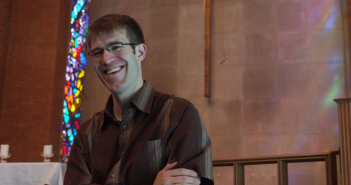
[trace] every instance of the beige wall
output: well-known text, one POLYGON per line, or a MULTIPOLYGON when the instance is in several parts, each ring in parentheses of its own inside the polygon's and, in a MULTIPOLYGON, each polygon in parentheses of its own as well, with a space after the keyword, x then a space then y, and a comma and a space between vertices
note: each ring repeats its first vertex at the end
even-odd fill
MULTIPOLYGON (((212 95, 210 99, 204 97, 204 47, 203 0, 131 0, 127 1, 117 0, 93 1, 89 7, 91 21, 107 13, 121 13, 130 15, 136 19, 144 29, 148 50, 148 55, 143 65, 144 78, 151 82, 158 90, 189 99, 196 105, 202 115, 213 144, 213 158, 218 159, 270 155, 325 152, 338 149, 338 131, 336 105, 331 99, 345 96, 346 84, 350 82, 349 76, 344 75, 348 61, 345 56, 342 7, 339 0, 220 0, 213 0, 212 51, 212 95)), ((83 119, 87 119, 95 112, 103 109, 108 93, 96 77, 94 70, 88 67, 83 104, 83 119)), ((320 184, 324 166, 318 163, 306 167, 290 166, 294 170, 289 184, 320 184)), ((274 169, 264 172, 258 167, 257 169, 247 169, 248 180, 269 184, 276 180, 274 169)), ((232 174, 229 170, 217 169, 215 176, 224 176, 232 174)))

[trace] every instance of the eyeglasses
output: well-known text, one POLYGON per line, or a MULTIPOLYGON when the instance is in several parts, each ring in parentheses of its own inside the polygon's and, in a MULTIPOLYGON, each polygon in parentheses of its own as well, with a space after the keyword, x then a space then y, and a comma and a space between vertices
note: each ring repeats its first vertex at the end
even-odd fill
POLYGON ((122 47, 123 48, 126 45, 132 45, 130 46, 139 45, 135 43, 127 43, 117 42, 119 43, 114 43, 110 44, 103 48, 97 48, 88 52, 88 56, 91 56, 97 58, 103 57, 101 56, 103 55, 105 48, 109 53, 114 54, 118 54, 118 53, 122 47))

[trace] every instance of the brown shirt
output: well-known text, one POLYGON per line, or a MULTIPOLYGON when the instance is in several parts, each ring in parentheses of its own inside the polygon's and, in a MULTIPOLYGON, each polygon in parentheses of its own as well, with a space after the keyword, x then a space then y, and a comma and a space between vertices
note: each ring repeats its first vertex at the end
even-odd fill
POLYGON ((113 115, 113 101, 111 96, 108 101, 104 111, 97 113, 80 127, 71 150, 64 182, 65 185, 93 184, 144 185, 152 185, 158 172, 167 164, 178 161, 178 167, 195 170, 201 178, 201 184, 213 184, 212 162, 211 155, 211 143, 198 112, 194 106, 187 100, 154 91, 151 85, 145 81, 143 86, 138 92, 131 102, 123 108, 122 117, 122 122, 116 121, 113 115))

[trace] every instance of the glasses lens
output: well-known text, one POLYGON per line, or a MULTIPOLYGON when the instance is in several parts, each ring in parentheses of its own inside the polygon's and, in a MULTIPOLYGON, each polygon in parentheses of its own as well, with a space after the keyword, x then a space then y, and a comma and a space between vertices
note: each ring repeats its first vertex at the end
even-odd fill
POLYGON ((114 44, 108 47, 107 48, 108 51, 111 52, 115 52, 119 50, 123 47, 123 44, 121 43, 116 43, 118 44, 114 44))
POLYGON ((101 57, 104 51, 103 49, 95 49, 91 51, 90 54, 91 56, 96 57, 101 57))
MULTIPOLYGON (((117 43, 112 45, 111 45, 107 47, 106 48, 106 49, 108 52, 116 54, 122 47, 123 49, 124 44, 122 43, 117 43)), ((103 55, 104 49, 102 48, 97 48, 93 50, 88 53, 90 56, 97 57, 101 57, 103 55)), ((132 44, 127 44, 130 45, 132 44)))

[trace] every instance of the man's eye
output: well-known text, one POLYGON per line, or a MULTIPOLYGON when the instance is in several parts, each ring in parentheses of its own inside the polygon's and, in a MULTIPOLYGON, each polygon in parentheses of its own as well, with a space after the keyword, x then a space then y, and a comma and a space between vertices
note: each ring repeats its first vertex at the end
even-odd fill
POLYGON ((121 47, 122 49, 122 44, 114 44, 116 45, 111 45, 109 49, 112 51, 115 51, 120 49, 121 47))
POLYGON ((91 52, 93 56, 101 56, 103 54, 103 50, 94 50, 91 52))

